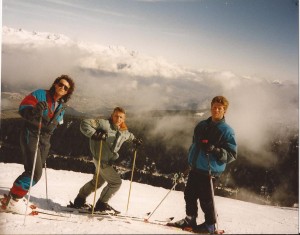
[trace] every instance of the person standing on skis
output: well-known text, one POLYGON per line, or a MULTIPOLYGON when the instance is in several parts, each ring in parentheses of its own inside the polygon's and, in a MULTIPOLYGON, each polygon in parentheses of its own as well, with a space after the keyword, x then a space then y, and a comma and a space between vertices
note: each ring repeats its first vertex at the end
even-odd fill
POLYGON ((97 190, 106 182, 108 183, 103 189, 97 202, 94 208, 94 211, 114 211, 114 213, 120 213, 108 204, 108 202, 119 189, 122 183, 120 175, 115 170, 113 167, 114 162, 119 156, 118 152, 124 142, 127 141, 131 142, 137 147, 142 144, 142 140, 137 138, 129 131, 125 122, 126 115, 124 109, 120 107, 115 107, 109 119, 86 119, 81 122, 80 127, 81 132, 87 137, 91 139, 89 141, 90 145, 90 149, 96 169, 92 179, 80 188, 79 192, 73 203, 71 203, 70 207, 79 208, 83 208, 86 202, 86 198, 95 190, 96 180, 97 182, 97 190), (101 159, 98 179, 97 181, 98 163, 101 155, 101 159), (102 151, 100 154, 100 143, 102 140, 102 151))
MULTIPOLYGON (((19 113, 25 121, 20 133, 20 143, 24 167, 24 171, 21 175, 17 177, 12 186, 8 195, 1 200, 1 206, 3 210, 19 213, 24 213, 26 206, 26 200, 24 197, 28 192, 32 183, 32 186, 36 185, 42 175, 42 169, 48 155, 50 147, 50 139, 54 131, 58 125, 63 123, 63 118, 65 111, 64 104, 68 102, 72 95, 75 87, 74 81, 67 75, 62 75, 55 79, 50 89, 49 90, 39 89, 32 92, 23 99, 19 107, 19 113), (31 179, 34 162, 36 156, 36 163, 32 181, 31 183, 31 179), (40 127, 40 135, 38 136, 39 132, 40 127), (39 137, 39 142, 37 143, 39 137)), ((27 212, 30 213, 31 209, 27 212)))
POLYGON ((237 145, 234 131, 225 121, 225 114, 228 108, 229 102, 224 96, 215 96, 211 102, 211 116, 206 120, 200 121, 196 126, 194 130, 193 140, 188 153, 188 161, 190 169, 186 186, 184 193, 184 197, 186 204, 186 216, 185 218, 174 223, 175 226, 183 228, 188 227, 192 227, 195 232, 204 233, 214 233, 216 228, 215 226, 216 220, 213 195, 211 184, 211 178, 212 176, 213 186, 215 188, 218 179, 225 169, 226 165, 237 159, 237 145), (196 220, 198 213, 198 199, 199 199, 201 209, 204 212, 205 222, 197 226, 196 220))

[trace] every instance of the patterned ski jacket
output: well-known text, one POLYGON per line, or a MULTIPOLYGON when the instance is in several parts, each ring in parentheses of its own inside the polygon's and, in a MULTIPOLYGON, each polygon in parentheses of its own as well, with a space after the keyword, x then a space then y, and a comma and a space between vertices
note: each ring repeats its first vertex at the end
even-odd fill
POLYGON ((102 149, 101 162, 107 164, 112 164, 119 156, 118 152, 124 142, 127 141, 131 142, 135 138, 132 133, 128 131, 128 130, 125 124, 123 128, 119 129, 113 124, 111 119, 105 120, 107 119, 86 119, 81 121, 80 128, 81 132, 90 139, 89 142, 90 146, 90 150, 92 154, 94 159, 98 161, 99 160, 100 146, 100 141, 94 140, 90 137, 99 129, 106 131, 108 135, 108 138, 102 142, 102 149))
POLYGON ((39 118, 33 111, 33 109, 37 103, 43 101, 47 101, 48 105, 48 109, 43 111, 42 116, 42 124, 41 131, 47 133, 52 134, 58 124, 63 124, 63 117, 65 112, 65 108, 62 103, 56 102, 54 100, 50 93, 50 91, 48 90, 39 89, 39 90, 34 91, 23 99, 19 107, 19 112, 21 116, 25 119, 25 126, 30 129, 35 130, 39 127, 39 118))
POLYGON ((224 171, 227 164, 233 161, 237 158, 237 144, 235 138, 235 134, 232 128, 225 122, 225 118, 216 123, 212 121, 211 117, 206 120, 199 122, 197 126, 195 127, 192 145, 190 146, 188 156, 188 162, 192 169, 200 170, 201 172, 208 173, 209 169, 208 158, 212 175, 219 176, 224 171), (208 144, 216 147, 220 149, 220 153, 207 153, 206 149, 208 144))

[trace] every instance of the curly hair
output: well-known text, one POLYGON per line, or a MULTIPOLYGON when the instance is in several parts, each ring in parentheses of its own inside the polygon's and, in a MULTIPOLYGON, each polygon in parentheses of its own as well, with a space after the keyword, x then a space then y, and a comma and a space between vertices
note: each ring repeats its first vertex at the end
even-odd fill
POLYGON ((61 98, 60 100, 65 103, 70 99, 72 94, 73 94, 75 88, 75 84, 73 80, 70 76, 66 75, 62 75, 58 77, 57 77, 53 83, 50 89, 50 94, 53 95, 55 94, 55 85, 59 83, 60 81, 60 80, 64 79, 65 80, 69 83, 70 87, 68 90, 67 94, 62 97, 61 98))

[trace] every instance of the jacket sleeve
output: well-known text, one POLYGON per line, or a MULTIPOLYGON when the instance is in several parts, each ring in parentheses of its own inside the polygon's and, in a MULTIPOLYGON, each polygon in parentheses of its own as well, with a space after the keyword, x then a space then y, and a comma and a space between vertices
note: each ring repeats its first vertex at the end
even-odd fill
POLYGON ((28 95, 22 100, 20 105, 19 108, 19 114, 25 119, 29 121, 31 121, 36 118, 36 114, 33 112, 36 105, 39 101, 44 101, 46 100, 46 96, 43 97, 43 91, 41 90, 36 90, 28 95))
POLYGON ((96 130, 99 126, 99 122, 97 120, 93 119, 85 119, 81 121, 80 126, 80 130, 86 137, 90 138, 96 131, 96 130))
POLYGON ((132 142, 135 138, 134 134, 130 132, 129 131, 129 136, 127 141, 132 142))
POLYGON ((234 133, 233 131, 226 135, 226 142, 220 149, 220 151, 218 155, 218 160, 224 163, 230 163, 237 159, 237 146, 234 133))

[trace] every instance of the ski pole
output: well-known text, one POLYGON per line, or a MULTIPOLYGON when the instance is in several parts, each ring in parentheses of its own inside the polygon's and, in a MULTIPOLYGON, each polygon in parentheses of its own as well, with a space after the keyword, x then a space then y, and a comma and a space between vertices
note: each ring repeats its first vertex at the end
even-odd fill
POLYGON ((45 181, 46 185, 46 194, 47 206, 49 210, 49 204, 48 193, 47 178, 47 167, 46 160, 44 165, 45 171, 45 179, 46 183, 45 181))
POLYGON ((100 149, 99 158, 97 166, 96 181, 94 195, 93 204, 92 211, 92 215, 94 214, 94 210, 96 197, 96 193, 97 189, 98 181, 100 170, 100 166, 102 155, 102 140, 100 140, 100 149))
POLYGON ((154 213, 157 209, 162 203, 165 199, 170 193, 174 188, 175 190, 175 188, 179 181, 178 179, 178 175, 177 174, 173 177, 175 178, 174 180, 175 182, 173 186, 169 191, 164 197, 153 211, 146 220, 145 218, 144 220, 145 222, 149 222, 148 221, 150 218, 154 213))
POLYGON ((218 230, 218 218, 215 205, 214 194, 214 190, 212 178, 211 171, 209 156, 208 152, 206 155, 207 155, 208 164, 209 172, 209 177, 211 189, 212 197, 213 204, 214 214, 216 222, 216 230, 218 230))
POLYGON ((41 114, 38 125, 38 130, 37 137, 36 148, 35 153, 34 160, 33 164, 31 177, 30 184, 28 192, 28 198, 26 206, 25 214, 24 218, 24 222, 23 225, 25 225, 26 218, 27 216, 27 212, 29 204, 31 193, 32 184, 34 175, 35 168, 36 164, 38 149, 40 136, 42 123, 42 112, 41 110, 41 114))
POLYGON ((135 163, 137 150, 136 147, 134 153, 134 158, 132 168, 131 178, 130 185, 129 193, 128 198, 127 204, 126 213, 127 214, 129 206, 129 203, 131 191, 131 187, 133 179, 133 175, 135 166, 135 163))

